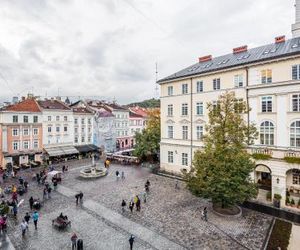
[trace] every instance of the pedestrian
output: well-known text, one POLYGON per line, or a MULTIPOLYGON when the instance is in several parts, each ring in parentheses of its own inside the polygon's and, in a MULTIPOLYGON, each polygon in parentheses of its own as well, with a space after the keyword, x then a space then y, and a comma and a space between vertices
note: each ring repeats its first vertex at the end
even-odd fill
POLYGON ((52 189, 50 185, 48 185, 47 194, 48 194, 48 198, 51 198, 51 193, 52 189))
POLYGON ((43 199, 44 201, 47 197, 47 190, 46 186, 43 190, 43 199))
POLYGON ((132 214, 133 211, 134 205, 134 204, 133 200, 132 202, 131 200, 129 204, 129 208, 132 214))
POLYGON ((31 218, 28 212, 26 212, 26 215, 24 217, 25 222, 28 224, 29 224, 30 218, 31 218))
POLYGON ((57 189, 57 184, 58 184, 56 179, 53 179, 53 183, 54 191, 58 190, 57 189))
POLYGON ((83 195, 82 191, 80 191, 79 196, 80 203, 82 203, 83 195))
POLYGON ((125 175, 123 170, 121 173, 121 179, 124 180, 125 180, 125 175))
POLYGON ((18 203, 17 194, 17 192, 13 192, 12 196, 12 200, 16 202, 17 203, 18 203))
POLYGON ((125 211, 126 203, 124 199, 123 199, 121 204, 122 208, 122 213, 126 212, 125 211))
POLYGON ((146 202, 147 198, 146 200, 147 196, 147 193, 145 191, 143 194, 143 199, 145 204, 146 202))
POLYGON ((28 183, 25 179, 24 183, 24 187, 26 193, 28 190, 28 183))
POLYGON ((149 191, 149 187, 146 182, 145 186, 145 190, 148 194, 149 191))
POLYGON ((135 238, 132 234, 129 239, 130 249, 131 250, 133 249, 133 245, 135 238))
POLYGON ((26 230, 28 227, 28 225, 25 220, 23 220, 20 226, 21 228, 22 233, 22 237, 24 237, 26 232, 26 230))
POLYGON ((75 196, 76 200, 76 205, 78 205, 78 201, 80 197, 80 194, 76 194, 75 196))
POLYGON ((33 206, 34 200, 32 196, 31 196, 29 200, 30 210, 34 209, 33 208, 33 206))
POLYGON ((119 172, 120 171, 116 170, 116 179, 118 182, 119 178, 119 172))
POLYGON ((24 183, 24 180, 20 175, 19 179, 19 183, 22 187, 24 183))
POLYGON ((40 185, 41 179, 41 177, 39 173, 37 173, 36 176, 37 184, 40 185))
POLYGON ((17 218, 18 208, 17 204, 15 202, 13 205, 13 213, 15 218, 17 218))
POLYGON ((207 207, 204 207, 204 208, 201 214, 201 219, 207 221, 207 207))
POLYGON ((33 215, 32 216, 32 217, 34 224, 36 231, 37 229, 37 225, 39 217, 39 215, 37 211, 34 211, 33 215))
POLYGON ((76 250, 77 246, 77 241, 78 237, 74 231, 71 237, 72 249, 72 250, 76 250))
POLYGON ((141 209, 141 202, 138 196, 137 195, 136 209, 138 211, 142 210, 141 209))

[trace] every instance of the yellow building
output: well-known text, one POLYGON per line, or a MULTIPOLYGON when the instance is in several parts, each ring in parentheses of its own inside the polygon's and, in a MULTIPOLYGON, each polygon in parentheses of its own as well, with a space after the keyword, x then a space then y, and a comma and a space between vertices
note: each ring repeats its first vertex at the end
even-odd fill
POLYGON ((249 147, 250 153, 259 153, 271 156, 269 161, 257 161, 257 166, 252 176, 255 182, 259 183, 263 189, 270 189, 273 194, 281 194, 283 206, 285 202, 286 190, 290 190, 297 203, 300 198, 300 165, 288 163, 284 157, 300 157, 300 0, 297 0, 296 9, 296 23, 292 26, 293 38, 287 41, 284 36, 276 37, 273 43, 259 47, 250 49, 246 46, 233 49, 232 53, 219 57, 205 56, 199 58, 199 62, 172 75, 158 81, 161 87, 161 168, 169 172, 177 173, 184 169, 188 170, 192 163, 194 152, 203 146, 202 139, 205 125, 208 121, 207 103, 217 101, 218 96, 228 91, 234 91, 239 99, 247 101, 251 109, 249 116, 244 118, 251 122, 255 123, 259 132, 259 137, 253 146, 249 147))

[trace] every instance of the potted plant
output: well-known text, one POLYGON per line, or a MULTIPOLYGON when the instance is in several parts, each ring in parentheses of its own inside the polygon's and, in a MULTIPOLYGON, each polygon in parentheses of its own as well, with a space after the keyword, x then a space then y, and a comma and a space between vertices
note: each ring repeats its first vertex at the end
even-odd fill
POLYGON ((290 199, 288 195, 286 198, 286 205, 289 206, 290 204, 290 199))
POLYGON ((292 197, 291 202, 291 206, 294 207, 295 207, 295 201, 292 197))
POLYGON ((280 208, 280 201, 282 197, 280 194, 274 194, 273 204, 275 207, 280 208))
POLYGON ((269 190, 266 195, 266 197, 267 201, 271 201, 271 192, 269 190))

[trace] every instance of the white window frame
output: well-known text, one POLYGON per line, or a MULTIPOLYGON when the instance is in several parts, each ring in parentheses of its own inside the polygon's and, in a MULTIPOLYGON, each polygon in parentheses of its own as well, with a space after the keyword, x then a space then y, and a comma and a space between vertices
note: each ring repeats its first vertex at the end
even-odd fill
POLYGON ((265 121, 260 124, 259 131, 260 131, 259 136, 260 144, 262 145, 266 145, 271 146, 275 144, 275 127, 273 122, 268 120, 266 121, 265 121))
POLYGON ((174 126, 168 126, 167 129, 167 135, 169 139, 173 139, 174 137, 174 126))
POLYGON ((23 141, 23 149, 28 150, 30 148, 30 144, 29 141, 23 141))
POLYGON ((292 68, 292 80, 300 80, 300 64, 296 65, 293 65, 292 68))
POLYGON ((19 136, 19 129, 15 128, 13 128, 12 131, 12 136, 19 136))
POLYGON ((220 90, 221 88, 221 79, 220 78, 216 78, 214 79, 213 80, 213 90, 220 90))
POLYGON ((234 82, 235 88, 238 88, 243 87, 244 83, 243 74, 238 74, 234 76, 234 82))
POLYGON ((197 93, 199 93, 203 92, 203 81, 197 81, 196 85, 196 89, 197 93))
POLYGON ((52 126, 48 126, 48 131, 47 129, 48 133, 50 133, 52 132, 52 126))
POLYGON ((273 97, 271 96, 263 96, 261 99, 261 112, 264 113, 268 113, 273 112, 273 97))
POLYGON ((189 84, 186 83, 182 84, 182 94, 188 94, 188 85, 189 84))
POLYGON ((300 120, 295 120, 297 121, 292 122, 290 126, 290 145, 291 147, 300 148, 300 120))
POLYGON ((173 86, 168 86, 168 96, 172 96, 174 94, 173 90, 174 90, 173 86))
POLYGON ((188 166, 188 154, 186 153, 182 153, 182 166, 188 166))
POLYGON ((39 128, 38 130, 38 128, 33 128, 33 135, 38 135, 39 128))
POLYGON ((204 112, 203 102, 197 102, 196 105, 196 115, 201 116, 203 116, 204 112))
POLYGON ((263 69, 265 70, 261 70, 261 83, 264 84, 272 83, 272 69, 263 69))
POLYGON ((168 108, 167 112, 169 117, 172 117, 173 115, 173 104, 169 104, 168 107, 168 108))
POLYGON ((48 116, 48 121, 51 121, 52 119, 52 117, 50 116, 48 116))
POLYGON ((188 103, 183 103, 181 107, 181 115, 184 116, 188 116, 188 103))
POLYGON ((23 136, 29 136, 30 135, 29 130, 29 128, 24 128, 23 131, 23 136))
POLYGON ((39 141, 38 140, 34 140, 33 145, 34 150, 35 149, 39 148, 39 141))
POLYGON ((298 94, 292 94, 292 104, 291 102, 292 107, 291 108, 292 112, 300 112, 300 93, 298 94))
POLYGON ((174 152, 172 151, 168 151, 168 163, 172 163, 170 164, 174 163, 174 152))
POLYGON ((197 125, 196 128, 196 136, 197 140, 198 140, 202 141, 203 139, 203 126, 201 125, 197 125))
POLYGON ((188 126, 184 125, 183 127, 182 125, 182 139, 184 140, 188 140, 188 126))
POLYGON ((14 151, 19 150, 19 141, 13 141, 12 146, 12 147, 14 151))

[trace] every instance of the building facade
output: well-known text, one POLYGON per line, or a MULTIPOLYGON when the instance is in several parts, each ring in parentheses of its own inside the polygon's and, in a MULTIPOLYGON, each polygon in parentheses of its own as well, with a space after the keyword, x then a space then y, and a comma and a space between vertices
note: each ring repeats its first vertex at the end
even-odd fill
POLYGON ((24 97, 21 102, 2 108, 0 112, 0 166, 5 169, 9 163, 12 166, 19 166, 23 164, 30 164, 30 162, 42 162, 42 146, 43 148, 42 140, 43 136, 42 121, 42 112, 35 99, 31 98, 25 99, 24 97))
MULTIPOLYGON (((250 114, 244 118, 250 123, 254 123, 259 133, 259 137, 253 146, 249 146, 249 153, 267 155, 270 160, 256 160, 256 168, 252 175, 253 180, 259 184, 270 189, 272 195, 277 194, 282 196, 281 205, 285 206, 286 190, 296 193, 300 192, 300 164, 290 163, 290 159, 300 159, 300 37, 293 32, 294 38, 286 41, 284 36, 275 38, 275 42, 261 47, 250 49, 246 46, 235 48, 231 54, 214 58, 207 56, 199 58, 199 62, 187 68, 159 81, 161 89, 161 168, 170 172, 179 172, 183 169, 189 170, 193 160, 194 153, 203 147, 203 136, 205 132, 205 125, 208 121, 207 103, 213 103, 217 101, 218 97, 228 91, 234 91, 237 99, 246 101, 251 109, 250 114)), ((300 8, 300 3, 297 2, 297 8, 300 8)))

